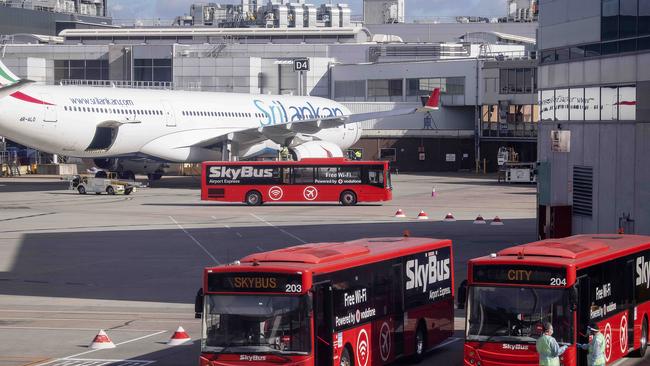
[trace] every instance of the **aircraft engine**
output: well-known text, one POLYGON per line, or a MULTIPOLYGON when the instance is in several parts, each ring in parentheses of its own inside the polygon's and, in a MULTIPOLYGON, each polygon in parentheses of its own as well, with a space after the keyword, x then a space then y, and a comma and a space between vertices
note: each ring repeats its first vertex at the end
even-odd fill
POLYGON ((331 142, 325 141, 310 141, 290 148, 295 160, 300 160, 306 158, 322 158, 343 157, 343 151, 339 146, 331 142))

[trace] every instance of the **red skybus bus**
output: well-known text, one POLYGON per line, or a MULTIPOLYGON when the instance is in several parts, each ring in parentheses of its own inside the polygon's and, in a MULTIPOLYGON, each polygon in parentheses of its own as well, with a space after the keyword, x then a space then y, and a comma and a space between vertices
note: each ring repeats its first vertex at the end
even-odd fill
POLYGON ((421 358, 427 350, 439 344, 453 334, 453 261, 451 240, 398 237, 363 239, 348 242, 306 244, 268 252, 253 254, 231 264, 208 268, 204 272, 203 297, 199 297, 203 325, 200 366, 248 365, 253 360, 258 365, 287 364, 305 366, 360 366, 383 365, 406 356, 421 358))
POLYGON ((539 365, 535 342, 542 335, 544 322, 552 322, 554 329, 553 337, 560 343, 568 346, 567 351, 560 357, 562 365, 587 366, 587 352, 576 347, 576 343, 587 344, 586 327, 592 321, 597 323, 606 340, 606 359, 607 365, 627 355, 643 356, 647 349, 650 312, 650 237, 629 235, 581 235, 558 239, 550 239, 512 247, 491 255, 471 260, 468 267, 468 292, 466 316, 466 338, 464 350, 464 365, 539 365))
POLYGON ((392 200, 391 179, 388 162, 372 161, 352 161, 341 158, 320 158, 318 159, 303 159, 299 161, 235 162, 204 162, 202 168, 203 173, 201 199, 230 202, 244 202, 249 205, 259 205, 265 202, 287 202, 291 201, 306 202, 340 202, 344 205, 353 205, 359 202, 376 202, 392 200))

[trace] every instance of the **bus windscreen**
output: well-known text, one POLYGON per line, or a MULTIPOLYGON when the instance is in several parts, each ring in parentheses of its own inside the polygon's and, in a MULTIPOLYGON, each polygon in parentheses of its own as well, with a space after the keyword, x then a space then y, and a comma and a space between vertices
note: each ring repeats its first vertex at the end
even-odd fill
POLYGON ((470 341, 534 343, 542 334, 544 322, 552 322, 554 329, 554 336, 558 342, 573 343, 572 314, 570 303, 570 289, 565 289, 518 287, 502 287, 474 286, 469 290, 467 321, 466 327, 467 331, 466 339, 470 341))
POLYGON ((236 353, 251 353, 306 354, 310 353, 311 335, 308 296, 264 295, 207 295, 205 299, 204 320, 204 339, 201 352, 236 353))

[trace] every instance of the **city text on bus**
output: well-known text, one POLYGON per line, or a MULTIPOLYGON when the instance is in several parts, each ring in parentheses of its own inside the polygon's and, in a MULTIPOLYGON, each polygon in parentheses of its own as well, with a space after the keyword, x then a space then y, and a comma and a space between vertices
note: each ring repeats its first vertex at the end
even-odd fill
POLYGON ((202 331, 200 366, 235 365, 253 361, 263 364, 290 363, 294 365, 326 366, 339 365, 362 366, 383 365, 405 356, 422 357, 426 350, 443 342, 453 334, 453 260, 451 242, 447 240, 399 237, 389 238, 362 239, 340 243, 315 243, 250 255, 232 264, 205 269, 202 302, 202 331))
POLYGON ((353 205, 359 202, 378 202, 392 200, 391 180, 388 162, 370 161, 352 161, 341 158, 331 158, 327 159, 304 159, 300 161, 238 162, 204 162, 202 168, 203 173, 201 199, 230 202, 244 202, 250 205, 257 205, 267 202, 340 202, 344 205, 353 205))
POLYGON ((587 353, 575 345, 589 343, 586 328, 590 322, 595 322, 606 339, 605 357, 608 364, 628 355, 642 356, 647 349, 650 309, 650 237, 629 235, 582 235, 559 239, 551 239, 508 248, 489 256, 474 259, 469 262, 464 365, 486 364, 493 365, 537 365, 539 361, 535 343, 542 334, 544 322, 550 322, 554 329, 553 337, 561 344, 567 345, 568 349, 560 358, 562 365, 587 366, 587 353))

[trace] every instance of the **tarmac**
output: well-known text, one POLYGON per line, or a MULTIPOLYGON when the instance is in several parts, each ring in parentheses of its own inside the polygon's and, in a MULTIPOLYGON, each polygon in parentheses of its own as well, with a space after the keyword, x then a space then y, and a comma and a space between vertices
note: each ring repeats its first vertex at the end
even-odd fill
MULTIPOLYGON (((503 247, 536 240, 536 197, 534 185, 497 184, 496 177, 466 174, 422 175, 394 175, 394 200, 383 204, 360 204, 351 208, 335 204, 267 204, 256 207, 200 201, 199 177, 167 177, 129 196, 81 195, 67 189, 67 183, 56 177, 26 177, 0 179, 0 366, 54 365, 81 366, 198 365, 201 329, 199 320, 194 318, 194 297, 200 285, 203 267, 227 263, 251 253, 310 242, 346 241, 363 237, 401 236, 406 229, 413 236, 453 239, 456 285, 466 278, 466 260, 497 251, 503 247), (99 329, 105 329, 117 348, 108 350, 92 350, 87 347, 99 329), (165 344, 180 324, 194 340, 189 345, 171 346, 165 344), (499 215, 504 226, 476 225, 472 223, 478 214, 489 220, 499 215), (420 210, 425 210, 431 220, 415 219, 420 210), (405 211, 407 218, 392 217, 399 207, 405 211), (442 222, 448 212, 453 213, 457 222, 442 222), (435 187, 437 196, 430 196, 435 187)), ((443 361, 450 366, 462 365, 463 311, 456 311, 456 335, 444 346, 432 352, 421 364, 432 364, 443 361)), ((636 359, 621 364, 635 366, 636 359)))

